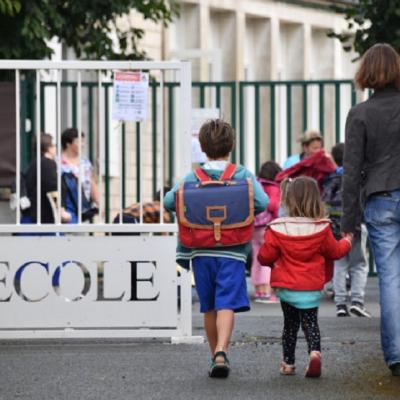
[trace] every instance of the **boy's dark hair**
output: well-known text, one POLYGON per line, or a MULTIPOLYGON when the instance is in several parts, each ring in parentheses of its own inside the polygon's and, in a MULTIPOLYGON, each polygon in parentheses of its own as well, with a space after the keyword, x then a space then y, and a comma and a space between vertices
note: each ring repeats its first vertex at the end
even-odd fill
POLYGON ((337 166, 342 167, 343 165, 344 146, 344 143, 338 143, 332 148, 331 153, 334 160, 337 165, 337 166))
MULTIPOLYGON (((61 137, 61 142, 62 148, 64 151, 67 147, 67 144, 71 144, 73 141, 79 137, 78 130, 75 128, 68 128, 64 130, 61 137)), ((82 131, 82 137, 84 137, 84 133, 82 131)))
POLYGON ((268 161, 262 164, 257 177, 273 181, 278 173, 282 171, 282 169, 279 165, 279 164, 274 161, 268 161))
POLYGON ((202 151, 211 159, 216 159, 228 156, 232 150, 235 142, 235 137, 233 128, 226 122, 220 119, 213 120, 210 120, 206 122, 201 126, 199 134, 199 139, 202 151))

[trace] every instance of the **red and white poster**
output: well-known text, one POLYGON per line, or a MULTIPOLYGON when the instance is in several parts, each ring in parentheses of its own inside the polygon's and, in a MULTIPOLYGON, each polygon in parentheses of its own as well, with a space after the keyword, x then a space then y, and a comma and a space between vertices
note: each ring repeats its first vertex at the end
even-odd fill
POLYGON ((114 120, 131 121, 141 121, 146 119, 147 113, 147 104, 149 81, 149 77, 148 73, 123 71, 117 71, 115 74, 113 88, 113 109, 112 116, 114 120))

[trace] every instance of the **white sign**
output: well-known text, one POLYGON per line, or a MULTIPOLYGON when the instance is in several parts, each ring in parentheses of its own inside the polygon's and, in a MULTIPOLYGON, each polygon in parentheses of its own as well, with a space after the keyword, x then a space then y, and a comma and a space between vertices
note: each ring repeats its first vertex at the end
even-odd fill
POLYGON ((147 115, 147 102, 149 82, 149 76, 147 73, 139 72, 127 72, 117 71, 115 74, 113 89, 113 111, 112 115, 114 120, 133 121, 138 121, 145 120, 147 115))
POLYGON ((29 329, 37 331, 43 329, 133 329, 154 328, 159 327, 173 329, 177 327, 177 277, 175 259, 176 238, 171 236, 155 237, 142 236, 132 237, 69 237, 1 237, 2 251, 0 258, 0 333, 4 330, 29 329))
POLYGON ((202 152, 199 140, 199 132, 202 125, 208 120, 212 119, 216 119, 220 117, 219 109, 196 108, 192 110, 191 128, 192 140, 192 163, 206 163, 207 159, 206 153, 202 152))

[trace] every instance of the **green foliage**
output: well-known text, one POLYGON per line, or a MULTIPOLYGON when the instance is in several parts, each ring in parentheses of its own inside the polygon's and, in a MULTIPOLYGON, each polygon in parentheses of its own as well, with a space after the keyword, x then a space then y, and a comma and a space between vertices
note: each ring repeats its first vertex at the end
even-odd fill
POLYGON ((343 43, 343 47, 346 51, 350 51, 352 47, 361 57, 366 50, 375 44, 384 42, 390 44, 400 53, 400 0, 359 0, 356 4, 349 6, 332 6, 335 11, 345 14, 345 18, 348 23, 347 31, 338 33, 332 32, 327 36, 339 39, 343 43))
POLYGON ((0 0, 0 14, 2 14, 12 16, 18 13, 21 9, 21 5, 20 1, 16 0, 0 0))
POLYGON ((138 48, 138 41, 145 35, 143 30, 126 23, 123 28, 116 25, 116 20, 134 10, 141 14, 146 19, 167 25, 178 12, 177 0, 31 0, 27 1, 7 0, 0 0, 0 58, 7 59, 41 59, 48 58, 52 55, 52 51, 47 45, 47 41, 57 36, 61 42, 74 49, 78 58, 83 59, 133 60, 146 58, 146 54, 138 48))

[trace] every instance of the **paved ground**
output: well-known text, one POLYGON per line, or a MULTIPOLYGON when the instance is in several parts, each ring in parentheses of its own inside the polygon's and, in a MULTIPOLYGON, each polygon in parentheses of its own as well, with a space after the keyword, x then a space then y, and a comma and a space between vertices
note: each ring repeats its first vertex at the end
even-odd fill
MULTIPOLYGON (((320 309, 323 350, 323 376, 319 379, 304 379, 303 374, 306 363, 306 349, 304 339, 299 340, 297 359, 298 374, 293 377, 280 376, 278 370, 281 354, 280 336, 282 321, 279 305, 254 304, 251 312, 238 316, 230 356, 232 367, 231 376, 226 380, 212 380, 207 377, 209 357, 207 345, 174 345, 152 340, 143 342, 120 340, 95 341, 91 340, 18 342, 0 341, 0 400, 23 399, 37 400, 58 399, 109 399, 115 400, 130 399, 134 400, 149 399, 241 399, 306 400, 321 399, 331 400, 400 399, 400 379, 392 378, 382 360, 379 339, 379 315, 377 281, 374 277, 368 282, 367 303, 374 316, 370 319, 356 318, 336 318, 332 301, 324 300, 320 309)), ((203 335, 202 320, 195 303, 193 323, 194 334, 203 335)))

